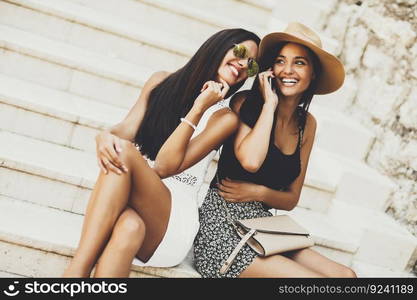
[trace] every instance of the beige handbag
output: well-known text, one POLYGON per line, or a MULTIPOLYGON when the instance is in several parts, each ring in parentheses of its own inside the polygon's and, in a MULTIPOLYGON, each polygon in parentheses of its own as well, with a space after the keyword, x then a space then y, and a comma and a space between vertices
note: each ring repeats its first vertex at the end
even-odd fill
POLYGON ((227 215, 227 220, 235 229, 238 234, 242 239, 235 248, 220 269, 220 274, 225 274, 228 270, 240 250, 246 243, 256 252, 261 256, 268 256, 284 252, 306 248, 314 245, 314 241, 306 230, 298 224, 288 215, 281 215, 248 219, 233 221, 230 216, 225 202, 223 202, 227 215))

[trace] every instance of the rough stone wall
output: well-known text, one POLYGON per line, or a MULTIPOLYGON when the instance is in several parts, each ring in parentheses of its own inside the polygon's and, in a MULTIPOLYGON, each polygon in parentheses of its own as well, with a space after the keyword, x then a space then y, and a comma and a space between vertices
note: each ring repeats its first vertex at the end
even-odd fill
POLYGON ((335 0, 320 24, 322 30, 340 42, 338 53, 345 64, 348 76, 347 80, 353 88, 352 96, 344 99, 343 108, 361 121, 364 125, 376 132, 376 140, 366 159, 367 163, 392 179, 397 185, 388 212, 408 228, 417 237, 417 0, 369 0, 365 1, 335 0))

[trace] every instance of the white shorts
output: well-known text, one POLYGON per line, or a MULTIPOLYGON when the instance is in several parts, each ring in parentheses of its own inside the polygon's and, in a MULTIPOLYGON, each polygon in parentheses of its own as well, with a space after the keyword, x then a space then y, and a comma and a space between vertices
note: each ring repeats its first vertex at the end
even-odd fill
POLYGON ((150 259, 145 264, 136 257, 132 264, 140 266, 167 267, 171 267, 180 264, 185 258, 192 247, 194 239, 199 229, 198 205, 196 200, 195 190, 191 187, 171 177, 162 180, 171 192, 171 210, 167 230, 161 242, 150 259))

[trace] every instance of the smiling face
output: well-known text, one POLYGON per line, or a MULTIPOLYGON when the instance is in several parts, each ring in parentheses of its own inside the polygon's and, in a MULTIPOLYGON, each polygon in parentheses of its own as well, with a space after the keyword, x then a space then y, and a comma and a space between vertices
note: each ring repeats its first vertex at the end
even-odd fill
POLYGON ((301 95, 309 86, 312 79, 314 79, 314 74, 312 58, 304 46, 294 43, 287 43, 281 50, 276 58, 273 66, 273 70, 279 90, 280 94, 287 97, 301 95))
POLYGON ((217 80, 220 78, 224 80, 231 86, 237 83, 247 79, 248 75, 247 68, 248 70, 248 61, 251 57, 252 59, 256 58, 258 47, 256 43, 251 40, 246 40, 248 41, 241 42, 240 45, 244 45, 248 50, 247 54, 247 58, 239 58, 235 56, 233 52, 233 47, 228 51, 222 61, 218 70, 218 76, 217 80))

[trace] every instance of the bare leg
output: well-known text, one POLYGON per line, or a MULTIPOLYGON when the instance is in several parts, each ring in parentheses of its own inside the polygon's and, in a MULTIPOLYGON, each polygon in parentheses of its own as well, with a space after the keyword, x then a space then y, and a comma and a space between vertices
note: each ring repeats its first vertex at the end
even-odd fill
POLYGON ((301 277, 299 278, 313 277, 314 278, 323 277, 323 275, 313 271, 290 259, 284 256, 280 255, 275 255, 267 257, 259 257, 255 258, 253 262, 241 273, 239 277, 244 278, 246 277, 251 278, 286 278, 290 277, 292 278, 301 277))
POLYGON ((145 224, 138 214, 132 208, 127 208, 119 217, 115 225, 109 242, 106 246, 96 266, 94 277, 128 277, 130 273, 131 264, 138 251, 141 246, 145 236, 145 224))
POLYGON ((79 244, 73 259, 64 274, 65 277, 89 277, 91 270, 109 237, 113 226, 121 211, 126 207, 130 186, 130 178, 129 174, 117 175, 110 172, 106 175, 100 172, 97 182, 91 195, 84 219, 83 227, 79 244))
POLYGON ((138 152, 132 143, 124 141, 122 145, 123 149, 120 158, 129 171, 120 175, 115 174, 111 172, 106 175, 101 172, 92 193, 84 220, 83 228, 78 248, 72 261, 64 274, 67 277, 88 277, 109 238, 117 218, 126 207, 130 196, 134 191, 134 209, 140 208, 146 218, 141 216, 148 228, 154 227, 151 232, 152 236, 145 239, 149 257, 159 244, 166 231, 171 207, 171 198, 170 193, 159 177, 138 152))
POLYGON ((300 250, 286 253, 286 256, 291 259, 309 269, 322 274, 327 277, 342 277, 355 278, 357 277, 354 271, 348 267, 333 261, 315 251, 308 248, 300 250))

